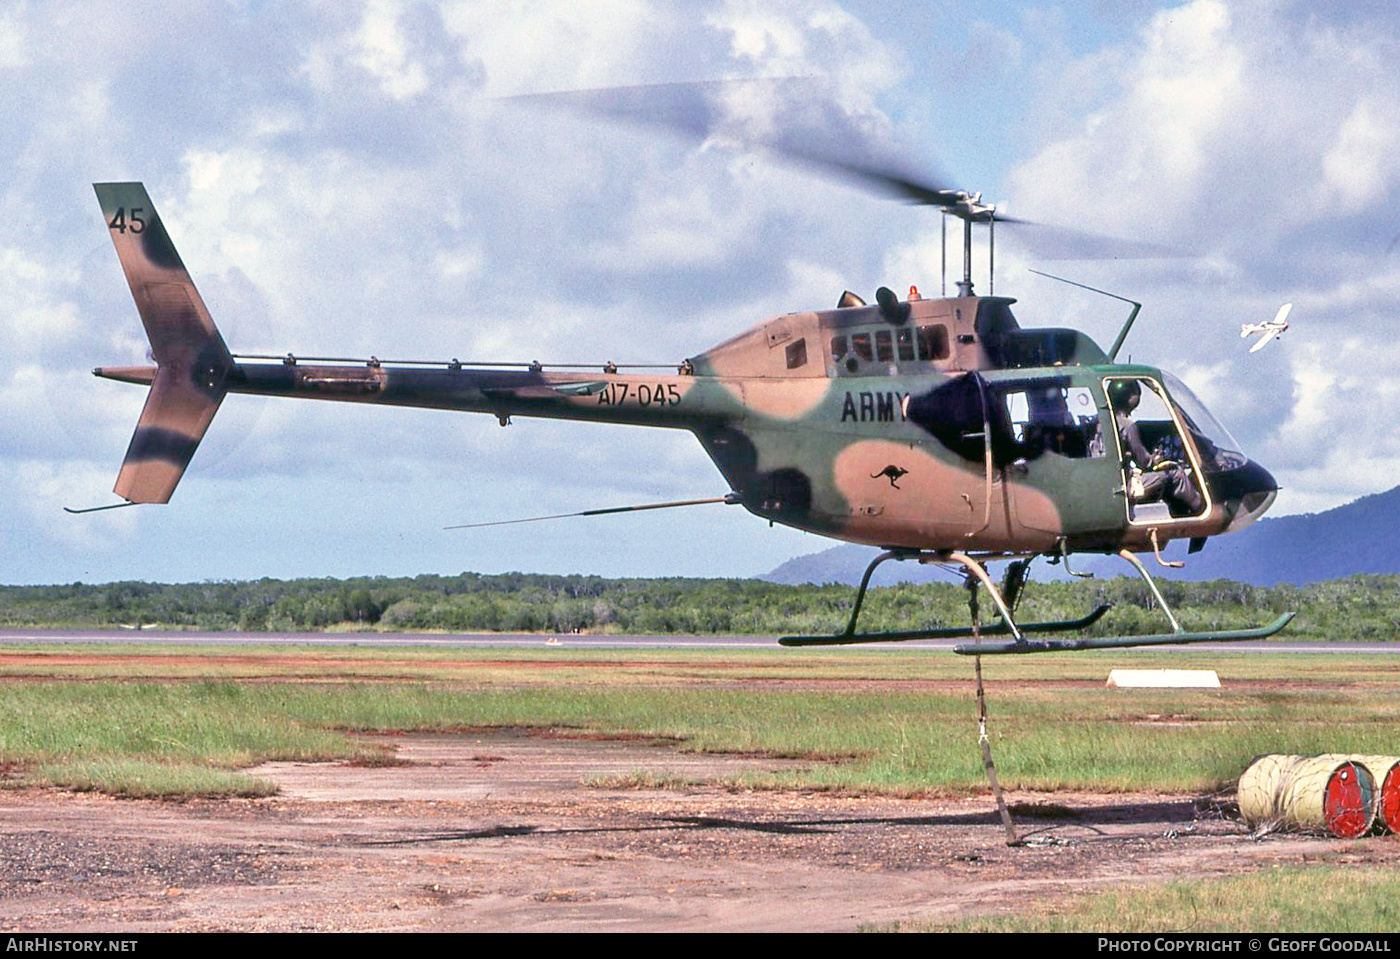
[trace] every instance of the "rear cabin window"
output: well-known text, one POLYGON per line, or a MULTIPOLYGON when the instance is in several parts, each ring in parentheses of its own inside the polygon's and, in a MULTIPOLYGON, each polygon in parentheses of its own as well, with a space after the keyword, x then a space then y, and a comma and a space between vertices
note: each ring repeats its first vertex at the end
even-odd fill
MULTIPOLYGON (((937 324, 915 328, 907 326, 893 330, 883 329, 831 336, 830 345, 832 362, 844 365, 849 372, 857 372, 861 361, 887 363, 896 361, 905 362, 917 360, 931 361, 948 359, 950 355, 949 337, 946 325, 937 324)), ((789 369, 805 363, 805 345, 800 341, 788 347, 789 369), (794 360, 794 350, 803 349, 803 360, 794 360)))
POLYGON ((906 361, 916 359, 913 330, 906 326, 899 329, 896 334, 896 344, 899 360, 906 361))
POLYGON ((935 325, 919 327, 917 331, 918 335, 919 358, 925 360, 941 360, 949 357, 949 341, 946 325, 935 325))
POLYGON ((801 338, 786 347, 786 364, 788 369, 796 369, 806 364, 807 360, 807 354, 805 338, 801 338))

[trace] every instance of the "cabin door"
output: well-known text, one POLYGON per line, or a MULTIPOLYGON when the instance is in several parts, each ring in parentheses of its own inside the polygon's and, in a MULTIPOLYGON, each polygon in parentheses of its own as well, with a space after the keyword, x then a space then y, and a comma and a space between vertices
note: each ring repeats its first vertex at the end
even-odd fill
POLYGON ((1111 452, 1113 440, 1105 436, 1106 408, 1091 385, 1075 385, 1067 376, 1052 379, 1027 380, 997 385, 990 400, 996 418, 1004 412, 1000 449, 1006 493, 1010 501, 1014 535, 1049 534, 1072 537, 1121 527, 1121 497, 1114 494, 1122 480, 1111 452))

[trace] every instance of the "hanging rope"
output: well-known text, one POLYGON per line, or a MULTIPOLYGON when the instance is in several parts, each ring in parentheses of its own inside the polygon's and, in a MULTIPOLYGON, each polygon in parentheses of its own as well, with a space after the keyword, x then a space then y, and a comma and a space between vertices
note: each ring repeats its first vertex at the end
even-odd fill
MULTIPOLYGON (((973 655, 974 663, 978 712, 978 739, 984 765, 1006 834, 1008 847, 1019 845, 1013 821, 998 782, 990 748, 990 742, 987 732, 987 716, 980 655, 973 655)), ((978 598, 979 581, 969 570, 964 584, 968 592, 973 644, 980 642, 980 614, 978 598)))

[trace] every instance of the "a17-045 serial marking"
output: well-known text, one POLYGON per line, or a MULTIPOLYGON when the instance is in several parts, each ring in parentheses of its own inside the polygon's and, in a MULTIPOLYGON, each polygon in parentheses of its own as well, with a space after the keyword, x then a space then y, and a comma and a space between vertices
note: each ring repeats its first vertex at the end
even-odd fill
POLYGON ((606 385, 598 394, 597 405, 619 405, 630 400, 640 406, 647 407, 654 405, 678 405, 681 401, 681 395, 676 385, 660 383, 653 385, 644 383, 636 384, 621 382, 614 382, 606 385))

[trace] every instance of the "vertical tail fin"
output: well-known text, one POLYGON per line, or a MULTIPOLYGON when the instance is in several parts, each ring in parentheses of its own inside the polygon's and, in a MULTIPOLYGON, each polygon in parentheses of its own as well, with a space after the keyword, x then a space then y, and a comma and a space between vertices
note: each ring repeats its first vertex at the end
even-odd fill
POLYGON ((167 503, 225 395, 225 382, 234 362, 141 183, 101 183, 93 184, 111 236, 147 334, 157 366, 150 391, 114 488, 117 494, 134 503, 167 503))

